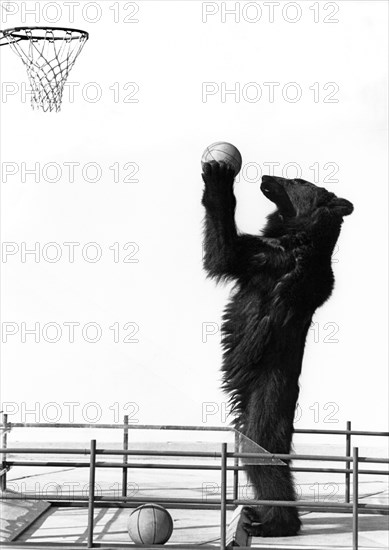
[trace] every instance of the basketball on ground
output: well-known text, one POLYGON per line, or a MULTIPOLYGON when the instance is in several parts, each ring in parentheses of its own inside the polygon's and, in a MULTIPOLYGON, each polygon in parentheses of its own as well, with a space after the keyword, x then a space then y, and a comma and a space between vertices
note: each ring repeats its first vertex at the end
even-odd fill
POLYGON ((173 530, 173 519, 167 510, 162 506, 155 504, 145 504, 135 509, 128 518, 128 532, 133 542, 137 544, 165 544, 169 539, 173 530))

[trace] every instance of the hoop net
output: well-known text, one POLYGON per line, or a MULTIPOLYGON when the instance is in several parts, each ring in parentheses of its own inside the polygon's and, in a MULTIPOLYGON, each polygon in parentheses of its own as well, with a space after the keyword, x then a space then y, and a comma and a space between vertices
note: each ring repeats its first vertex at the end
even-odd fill
POLYGON ((88 38, 88 32, 73 29, 26 27, 21 28, 3 30, 3 34, 15 53, 20 57, 26 68, 32 91, 31 100, 32 108, 45 111, 60 111, 64 87, 70 71, 88 38))

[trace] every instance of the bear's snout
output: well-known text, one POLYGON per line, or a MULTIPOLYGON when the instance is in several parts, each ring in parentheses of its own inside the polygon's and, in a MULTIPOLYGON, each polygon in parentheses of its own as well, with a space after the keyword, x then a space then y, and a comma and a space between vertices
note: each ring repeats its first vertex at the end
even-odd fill
POLYGON ((283 188, 281 181, 279 181, 283 179, 273 176, 266 175, 262 177, 262 182, 260 187, 262 192, 266 195, 279 193, 283 188))
POLYGON ((296 212, 294 207, 288 194, 289 181, 284 178, 266 175, 262 177, 262 182, 260 187, 262 192, 266 198, 275 203, 279 210, 284 215, 291 216, 295 216, 296 212))

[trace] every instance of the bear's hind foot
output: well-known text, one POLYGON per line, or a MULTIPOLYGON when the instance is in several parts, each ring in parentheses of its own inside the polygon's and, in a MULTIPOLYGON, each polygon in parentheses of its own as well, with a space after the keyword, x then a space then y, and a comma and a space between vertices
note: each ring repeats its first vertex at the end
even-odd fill
POLYGON ((244 507, 244 512, 248 521, 243 523, 243 528, 250 536, 257 537, 281 537, 294 536, 298 535, 301 527, 301 521, 295 511, 287 515, 284 518, 278 517, 261 521, 261 513, 252 507, 244 507))

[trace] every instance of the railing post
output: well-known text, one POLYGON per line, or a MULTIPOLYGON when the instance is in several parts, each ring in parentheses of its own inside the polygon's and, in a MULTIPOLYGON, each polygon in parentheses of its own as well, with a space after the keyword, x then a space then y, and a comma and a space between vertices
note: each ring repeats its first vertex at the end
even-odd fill
POLYGON ((354 446, 353 451, 353 550, 358 550, 358 448, 354 446))
MULTIPOLYGON (((235 469, 233 473, 233 500, 237 500, 239 496, 239 470, 235 469)), ((239 434, 235 429, 234 434, 234 453, 238 453, 239 451, 239 434)), ((234 458, 234 465, 237 469, 239 465, 239 458, 235 457, 234 458)))
MULTIPOLYGON (((7 448, 7 434, 8 416, 7 414, 3 414, 3 431, 4 429, 2 436, 2 448, 5 449, 7 448)), ((5 471, 4 473, 1 477, 1 482, 0 486, 2 491, 6 491, 7 487, 7 477, 6 479, 7 474, 5 471)), ((7 459, 6 454, 2 454, 2 470, 6 469, 7 465, 7 459)))
MULTIPOLYGON (((123 443, 123 449, 128 450, 128 415, 124 415, 124 419, 123 424, 124 422, 123 443)), ((122 496, 125 497, 127 496, 127 474, 128 470, 125 466, 122 470, 122 496)), ((123 461, 126 465, 127 464, 128 460, 128 455, 124 454, 126 455, 123 455, 123 461)))
MULTIPOLYGON (((345 502, 348 503, 350 502, 350 473, 346 471, 345 478, 345 502)), ((352 434, 348 433, 346 435, 346 455, 347 457, 351 457, 351 435, 352 434)), ((351 431, 351 422, 347 420, 346 429, 349 432, 351 431)), ((346 469, 350 469, 351 463, 349 462, 347 463, 346 464, 346 469)))
POLYGON ((227 524, 226 519, 227 505, 226 500, 227 502, 227 444, 222 442, 221 457, 221 523, 220 542, 220 546, 221 550, 226 550, 226 530, 227 524))
POLYGON ((93 541, 94 519, 94 509, 95 487, 95 474, 96 452, 96 440, 91 440, 90 445, 90 459, 89 482, 89 492, 88 515, 87 538, 87 548, 93 548, 93 541))

